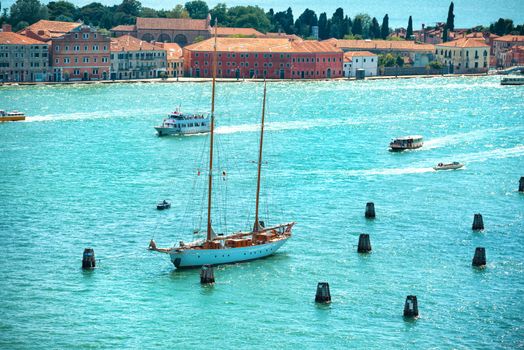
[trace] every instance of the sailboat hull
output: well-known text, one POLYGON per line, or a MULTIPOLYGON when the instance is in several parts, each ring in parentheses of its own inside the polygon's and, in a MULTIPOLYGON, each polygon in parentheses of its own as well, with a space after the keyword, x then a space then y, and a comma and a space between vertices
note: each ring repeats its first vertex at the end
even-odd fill
POLYGON ((277 241, 246 247, 219 249, 205 249, 193 250, 195 249, 186 250, 172 251, 170 254, 170 258, 173 264, 178 268, 184 268, 199 267, 203 265, 213 265, 237 263, 263 258, 274 254, 280 247, 286 243, 290 236, 281 238, 277 241))

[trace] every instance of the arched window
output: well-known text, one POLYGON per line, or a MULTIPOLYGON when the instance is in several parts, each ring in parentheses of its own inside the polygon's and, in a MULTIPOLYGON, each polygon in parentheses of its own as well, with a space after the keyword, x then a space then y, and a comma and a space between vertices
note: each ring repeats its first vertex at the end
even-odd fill
POLYGON ((171 39, 169 35, 164 33, 163 33, 159 35, 158 40, 160 42, 171 42, 171 39))
POLYGON ((148 42, 150 42, 154 40, 154 39, 153 35, 149 33, 145 33, 142 37, 142 40, 148 42))
POLYGON ((183 46, 187 45, 188 41, 186 36, 182 34, 178 34, 174 37, 173 41, 178 44, 178 45, 183 46))

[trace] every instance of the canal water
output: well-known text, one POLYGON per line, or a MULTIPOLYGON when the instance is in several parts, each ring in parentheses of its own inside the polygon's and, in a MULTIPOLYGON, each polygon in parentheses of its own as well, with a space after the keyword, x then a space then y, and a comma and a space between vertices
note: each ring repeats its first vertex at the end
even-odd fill
MULTIPOLYGON (((193 230, 204 227, 207 136, 157 138, 153 127, 179 105, 186 112, 210 110, 210 83, 163 83, 60 86, 0 87, 1 108, 27 112, 27 122, 0 124, 0 348, 218 348, 222 349, 371 348, 410 348, 505 349, 524 347, 524 194, 517 192, 520 177, 524 175, 524 89, 500 86, 499 77, 467 77, 371 81, 280 82, 268 84, 268 108, 262 188, 262 218, 267 224, 296 221, 293 238, 275 255, 262 260, 216 268, 213 288, 199 285, 199 270, 176 271, 167 256, 146 250, 150 238, 162 247, 193 239, 193 230), (391 138, 411 134, 424 135, 424 148, 395 154, 387 151, 391 138), (402 313, 406 295, 417 295, 421 317, 415 321, 403 320, 402 313), (322 280, 330 283, 333 303, 327 306, 314 304, 316 285, 322 280), (81 271, 82 251, 92 246, 98 259, 96 271, 81 271), (470 264, 476 247, 486 247, 488 266, 482 270, 473 269, 470 264), (371 234, 372 254, 357 255, 356 247, 360 233, 371 234), (466 164, 462 170, 434 172, 432 165, 455 160, 466 164), (471 230, 474 213, 482 213, 486 230, 477 233, 471 230), (377 219, 365 220, 363 212, 367 201, 375 202, 377 219), (156 211, 156 201, 171 200, 171 210, 156 211)), ((218 140, 213 222, 216 231, 248 230, 252 225, 255 197, 257 146, 263 87, 261 83, 218 83, 216 108, 218 140)))

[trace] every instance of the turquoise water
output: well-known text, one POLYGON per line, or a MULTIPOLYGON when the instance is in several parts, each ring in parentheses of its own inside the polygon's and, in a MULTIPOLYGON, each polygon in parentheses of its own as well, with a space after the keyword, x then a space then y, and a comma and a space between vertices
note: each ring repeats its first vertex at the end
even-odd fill
MULTIPOLYGON (((176 271, 166 256, 145 250, 151 237, 163 246, 190 239, 200 217, 202 177, 197 176, 207 136, 157 138, 152 127, 179 102, 186 111, 209 109, 210 87, 209 83, 87 85, 83 86, 0 87, 1 107, 22 110, 32 117, 25 122, 0 124, 0 336, 0 348, 204 348, 211 345, 217 348, 433 348, 482 349, 524 347, 524 194, 517 193, 519 178, 524 175, 524 88, 500 86, 498 77, 470 77, 351 82, 285 82, 268 84, 268 116, 263 189, 265 222, 297 221, 293 237, 276 255, 263 260, 217 268, 215 287, 201 287, 197 270, 176 271), (387 152, 389 138, 413 133, 425 135, 424 148, 399 154, 387 152), (417 294, 421 317, 413 323, 402 318, 404 300, 408 294, 417 294), (313 303, 318 281, 330 282, 333 304, 324 307, 313 303), (94 247, 99 267, 90 273, 80 270, 83 248, 94 247), (472 270, 471 261, 476 246, 486 247, 488 263, 486 270, 472 270), (370 233, 373 254, 357 255, 356 248, 359 233, 370 233), (455 160, 467 164, 463 170, 433 172, 433 164, 455 160), (470 231, 474 213, 483 213, 486 228, 482 233, 470 231), (372 222, 363 218, 365 202, 374 201, 378 217, 372 222), (170 198, 174 206, 164 213, 155 210, 156 201, 170 198)), ((249 229, 253 215, 256 170, 255 166, 262 91, 261 83, 219 83, 217 104, 220 169, 227 174, 216 178, 217 189, 229 199, 217 196, 214 222, 230 229, 249 229), (227 223, 220 218, 227 208, 227 223)))

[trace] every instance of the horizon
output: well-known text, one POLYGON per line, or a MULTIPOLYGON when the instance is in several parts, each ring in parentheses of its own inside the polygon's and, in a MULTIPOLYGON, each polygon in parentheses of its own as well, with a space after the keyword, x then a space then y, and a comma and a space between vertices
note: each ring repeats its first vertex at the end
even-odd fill
MULTIPOLYGON (((406 27, 409 16, 412 15, 414 29, 419 29, 422 25, 433 26, 438 22, 445 22, 450 1, 439 1, 438 4, 424 2, 420 0, 398 0, 394 5, 387 0, 379 0, 371 2, 364 0, 354 0, 351 5, 341 6, 339 1, 329 1, 319 4, 311 0, 298 1, 291 5, 283 5, 275 0, 268 0, 259 2, 242 0, 214 1, 206 1, 210 9, 219 3, 225 3, 228 7, 252 5, 262 7, 266 13, 271 7, 275 12, 284 11, 290 6, 293 11, 294 20, 307 8, 311 9, 318 15, 323 12, 327 13, 328 17, 339 7, 343 7, 344 13, 352 17, 360 13, 366 13, 380 21, 387 12, 389 16, 389 21, 392 28, 406 27), (405 10, 409 4, 409 13, 405 10)), ((484 0, 459 0, 454 2, 455 24, 457 28, 469 28, 479 25, 487 26, 500 18, 508 18, 513 20, 515 25, 524 23, 524 2, 517 0, 500 1, 500 5, 494 7, 492 1, 484 0)), ((141 0, 142 6, 157 9, 171 9, 179 4, 184 5, 187 1, 179 1, 167 4, 161 0, 141 0)), ((110 6, 121 3, 121 0, 92 1, 88 0, 75 0, 69 2, 81 7, 93 2, 99 2, 106 6, 110 6)), ((9 0, 2 3, 3 8, 10 8, 16 0, 9 0)), ((45 4, 51 1, 40 1, 45 4)))

